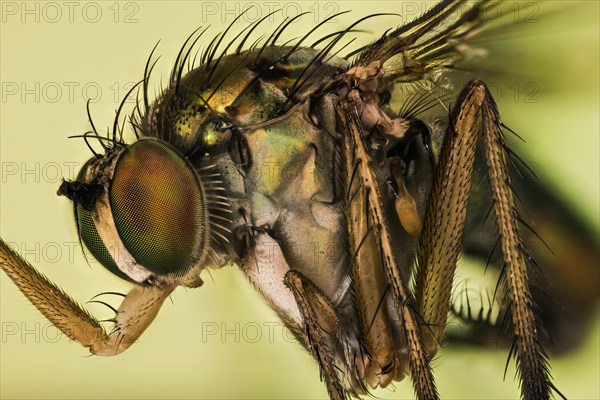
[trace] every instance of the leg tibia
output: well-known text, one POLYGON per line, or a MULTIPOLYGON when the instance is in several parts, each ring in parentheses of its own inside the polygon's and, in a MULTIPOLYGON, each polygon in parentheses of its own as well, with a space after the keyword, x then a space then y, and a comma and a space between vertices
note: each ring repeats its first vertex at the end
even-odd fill
POLYGON ((538 332, 528 282, 527 272, 518 227, 518 217, 515 207, 505 160, 506 145, 502 131, 502 124, 495 104, 485 84, 480 81, 471 81, 460 94, 452 114, 440 157, 429 205, 418 257, 417 300, 427 327, 423 329, 429 354, 434 354, 442 337, 449 309, 452 284, 457 260, 461 247, 476 146, 479 136, 484 148, 489 179, 503 259, 503 274, 514 333, 514 342, 522 384, 521 389, 524 398, 539 399, 548 398, 551 386, 544 353, 539 343, 538 332))

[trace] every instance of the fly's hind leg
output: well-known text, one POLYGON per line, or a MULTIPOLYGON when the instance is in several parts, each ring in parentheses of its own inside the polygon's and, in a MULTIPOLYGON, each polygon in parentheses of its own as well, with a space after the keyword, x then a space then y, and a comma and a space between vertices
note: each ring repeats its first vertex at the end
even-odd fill
POLYGON ((452 285, 457 259, 460 251, 477 142, 483 145, 502 252, 503 266, 503 279, 505 284, 514 336, 514 344, 521 381, 522 397, 526 399, 547 399, 552 386, 547 368, 547 362, 538 337, 539 328, 534 313, 527 273, 518 226, 518 215, 515 207, 505 160, 505 145, 500 118, 494 101, 484 83, 472 80, 460 94, 452 114, 440 157, 419 249, 416 294, 417 301, 427 327, 423 330, 426 346, 431 356, 436 352, 441 339, 449 310, 452 285))
POLYGON ((21 291, 42 314, 68 337, 89 348, 91 353, 106 356, 115 355, 124 351, 136 341, 155 318, 164 301, 172 291, 173 287, 161 289, 153 287, 149 288, 137 286, 132 289, 124 299, 115 316, 115 326, 111 333, 107 333, 97 320, 59 288, 51 282, 11 249, 0 238, 0 266, 21 291))

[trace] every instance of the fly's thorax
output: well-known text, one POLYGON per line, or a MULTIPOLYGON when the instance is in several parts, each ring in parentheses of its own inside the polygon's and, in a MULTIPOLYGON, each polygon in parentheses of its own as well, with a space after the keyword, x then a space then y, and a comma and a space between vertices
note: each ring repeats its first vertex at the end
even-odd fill
POLYGON ((144 136, 157 137, 171 144, 195 163, 198 158, 214 155, 214 149, 220 151, 234 139, 231 131, 258 124, 268 124, 270 120, 282 117, 296 104, 302 102, 319 87, 346 69, 347 61, 336 58, 320 59, 319 51, 307 48, 294 49, 290 47, 268 46, 263 48, 228 55, 222 58, 200 66, 180 76, 172 76, 170 85, 149 108, 140 122, 141 130, 144 136))
POLYGON ((145 285, 183 285, 193 287, 203 284, 198 275, 204 267, 208 250, 209 226, 209 214, 205 188, 198 172, 184 156, 169 144, 157 139, 141 139, 128 146, 116 146, 103 156, 94 157, 85 164, 75 182, 64 182, 59 192, 74 200, 77 224, 80 237, 90 251, 108 270, 125 279, 145 285))

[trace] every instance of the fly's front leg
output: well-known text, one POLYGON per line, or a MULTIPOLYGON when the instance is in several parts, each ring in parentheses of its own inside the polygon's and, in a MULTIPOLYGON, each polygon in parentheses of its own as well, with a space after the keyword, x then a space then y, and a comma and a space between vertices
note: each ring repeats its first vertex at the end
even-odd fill
POLYGON ((94 354, 106 356, 115 355, 124 351, 136 341, 155 318, 164 301, 172 291, 173 287, 162 289, 156 288, 134 287, 124 299, 115 316, 115 327, 109 335, 95 318, 55 285, 6 245, 4 241, 0 238, 0 266, 21 291, 42 314, 68 337, 80 343, 94 354))
POLYGON ((459 96, 451 117, 450 126, 445 138, 428 209, 418 257, 417 298, 421 312, 428 327, 424 331, 426 345, 431 355, 435 353, 442 336, 448 313, 455 267, 460 250, 473 169, 477 139, 482 136, 501 245, 504 265, 503 277, 510 306, 509 310, 513 327, 518 369, 522 380, 521 388, 523 399, 547 399, 552 386, 547 369, 546 358, 539 343, 537 322, 533 310, 525 262, 518 228, 516 212, 504 155, 505 147, 502 126, 496 106, 484 83, 472 80, 463 90, 459 96))
POLYGON ((299 272, 292 270, 285 274, 284 282, 294 295, 303 320, 311 351, 318 361, 331 400, 341 400, 346 398, 331 352, 328 346, 328 340, 337 329, 338 320, 331 304, 324 294, 299 272))
POLYGON ((302 340, 301 330, 305 332, 308 341, 308 345, 319 364, 331 399, 346 399, 345 392, 341 383, 327 342, 337 329, 337 316, 330 302, 320 290, 299 272, 290 269, 279 243, 269 235, 265 229, 248 226, 246 234, 251 235, 250 244, 246 250, 242 265, 244 272, 253 284, 263 295, 291 330, 302 340))

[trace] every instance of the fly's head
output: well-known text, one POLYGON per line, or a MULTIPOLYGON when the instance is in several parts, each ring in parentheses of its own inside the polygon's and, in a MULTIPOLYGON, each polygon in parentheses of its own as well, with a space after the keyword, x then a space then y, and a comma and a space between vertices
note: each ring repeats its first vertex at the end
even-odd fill
POLYGON ((204 267, 208 249, 208 213, 205 189, 198 173, 187 159, 172 146, 158 139, 145 138, 128 145, 117 145, 107 150, 105 154, 91 158, 81 169, 75 181, 63 181, 57 193, 73 200, 76 223, 80 239, 102 265, 117 276, 136 283, 155 286, 176 285, 196 287, 202 284, 199 274, 204 267))

